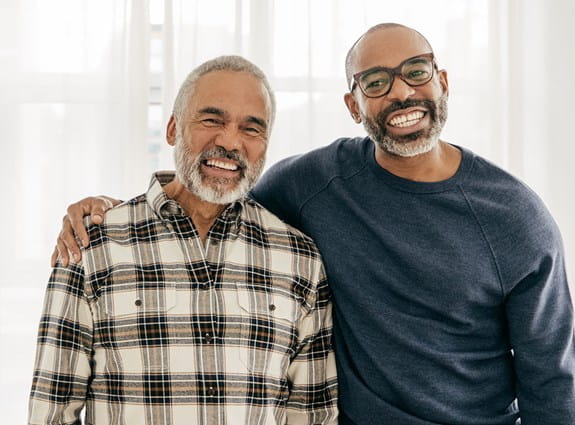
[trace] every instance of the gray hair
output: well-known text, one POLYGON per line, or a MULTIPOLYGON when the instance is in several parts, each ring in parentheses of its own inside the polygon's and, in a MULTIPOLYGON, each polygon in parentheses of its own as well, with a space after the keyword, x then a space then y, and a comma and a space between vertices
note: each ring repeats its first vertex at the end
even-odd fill
POLYGON ((186 112, 190 97, 192 96, 196 83, 200 77, 211 72, 218 71, 224 71, 245 72, 253 76, 263 84, 268 94, 271 105, 271 110, 269 128, 271 128, 274 121, 276 108, 275 97, 267 78, 261 69, 251 62, 241 56, 233 55, 226 55, 217 57, 203 63, 190 72, 180 87, 174 103, 172 113, 176 119, 176 123, 180 122, 186 112))
POLYGON ((433 50, 429 42, 426 37, 416 30, 401 24, 395 23, 380 23, 370 28, 356 40, 348 51, 346 56, 345 63, 346 80, 349 86, 348 88, 351 89, 351 81, 353 77, 352 69, 353 67, 353 62, 355 59, 355 49, 358 44, 363 38, 372 33, 381 30, 393 28, 402 28, 407 29, 416 33, 423 39, 432 52, 433 50))

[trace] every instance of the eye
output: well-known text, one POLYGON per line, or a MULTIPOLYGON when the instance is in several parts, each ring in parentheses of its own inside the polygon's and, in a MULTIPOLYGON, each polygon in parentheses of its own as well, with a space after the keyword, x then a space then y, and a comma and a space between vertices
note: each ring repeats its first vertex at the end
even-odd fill
POLYGON ((367 89, 380 87, 388 84, 387 80, 383 79, 377 79, 379 80, 370 81, 366 86, 367 89))
POLYGON ((423 80, 429 77, 429 72, 426 70, 416 69, 409 72, 408 71, 407 77, 408 79, 417 80, 423 80))
POLYGON ((380 70, 377 70, 372 72, 366 73, 361 79, 360 83, 364 91, 371 92, 378 92, 385 89, 389 86, 390 82, 390 77, 388 73, 380 70))
POLYGON ((201 122, 202 124, 207 127, 216 127, 221 126, 223 125, 223 121, 221 119, 213 118, 205 118, 201 120, 201 122))
POLYGON ((263 134, 263 130, 257 127, 253 126, 246 126, 242 129, 247 135, 252 136, 258 136, 262 134, 263 134))

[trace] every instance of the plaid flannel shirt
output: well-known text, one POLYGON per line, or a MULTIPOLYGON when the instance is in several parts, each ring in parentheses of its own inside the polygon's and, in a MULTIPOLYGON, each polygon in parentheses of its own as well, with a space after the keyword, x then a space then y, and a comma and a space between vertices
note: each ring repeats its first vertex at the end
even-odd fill
POLYGON ((252 200, 243 199, 232 204, 216 219, 204 245, 190 219, 176 202, 167 197, 161 186, 173 178, 173 174, 156 173, 147 192, 107 212, 103 225, 88 224, 91 245, 84 250, 82 262, 54 268, 49 282, 39 332, 35 371, 31 393, 29 424, 79 424, 80 413, 85 406, 85 423, 94 425, 195 424, 337 424, 337 386, 332 344, 331 302, 323 267, 317 250, 311 239, 285 224, 252 200))

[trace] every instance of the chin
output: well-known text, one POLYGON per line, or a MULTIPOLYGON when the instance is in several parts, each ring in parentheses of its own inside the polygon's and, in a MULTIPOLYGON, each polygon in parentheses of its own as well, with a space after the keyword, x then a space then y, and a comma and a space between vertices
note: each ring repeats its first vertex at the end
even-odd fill
POLYGON ((220 205, 233 203, 246 195, 250 188, 246 179, 242 179, 241 181, 235 184, 215 185, 202 184, 197 187, 194 187, 191 192, 204 201, 215 204, 220 204, 220 205))
POLYGON ((383 140, 377 142, 377 146, 385 152, 394 156, 405 157, 412 157, 424 154, 429 152, 437 145, 438 141, 437 139, 429 139, 418 141, 398 141, 387 136, 385 136, 383 140))

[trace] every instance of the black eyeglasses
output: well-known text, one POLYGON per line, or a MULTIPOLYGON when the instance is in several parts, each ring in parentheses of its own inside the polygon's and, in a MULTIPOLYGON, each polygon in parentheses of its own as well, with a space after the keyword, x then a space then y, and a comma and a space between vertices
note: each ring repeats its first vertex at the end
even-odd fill
POLYGON ((350 83, 351 87, 350 92, 358 85, 362 92, 366 97, 375 98, 383 96, 389 93, 394 81, 396 75, 410 86, 419 86, 427 83, 432 79, 436 66, 433 53, 429 53, 408 58, 395 68, 375 67, 354 74, 350 83))

